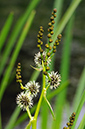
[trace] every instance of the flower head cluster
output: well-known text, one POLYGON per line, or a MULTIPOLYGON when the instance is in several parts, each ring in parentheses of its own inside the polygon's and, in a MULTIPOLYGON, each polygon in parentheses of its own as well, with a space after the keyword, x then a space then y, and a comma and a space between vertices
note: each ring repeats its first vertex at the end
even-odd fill
POLYGON ((33 104, 32 99, 32 98, 28 92, 21 92, 21 93, 17 95, 16 102, 21 109, 26 110, 27 107, 30 107, 31 108, 33 104))
MULTIPOLYGON (((46 52, 44 51, 43 50, 42 55, 39 51, 36 55, 35 53, 35 59, 34 60, 35 64, 39 67, 42 67, 42 59, 44 64, 45 63, 46 57, 46 52)), ((51 60, 52 59, 48 58, 47 63, 48 64, 50 64, 51 60)))
POLYGON ((58 72, 51 71, 53 72, 49 73, 49 75, 50 79, 48 79, 48 83, 50 83, 50 89, 55 89, 59 86, 61 79, 60 73, 59 75, 58 72))
POLYGON ((39 83, 38 83, 34 81, 32 81, 28 82, 25 86, 27 91, 28 90, 31 94, 31 95, 36 97, 39 91, 39 87, 40 87, 39 83))
POLYGON ((32 81, 28 82, 25 86, 22 85, 21 89, 25 90, 18 95, 17 96, 16 101, 18 105, 18 106, 24 110, 27 108, 25 107, 30 107, 31 108, 33 104, 33 100, 32 102, 33 97, 36 97, 39 91, 40 85, 38 83, 34 81, 32 81))

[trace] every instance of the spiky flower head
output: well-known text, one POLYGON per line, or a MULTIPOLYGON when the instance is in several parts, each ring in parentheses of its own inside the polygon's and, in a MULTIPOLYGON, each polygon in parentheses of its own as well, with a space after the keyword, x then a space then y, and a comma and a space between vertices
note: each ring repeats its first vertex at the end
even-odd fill
POLYGON ((26 110, 27 107, 30 107, 31 108, 33 104, 32 100, 32 96, 30 96, 29 92, 21 92, 21 93, 17 95, 16 102, 21 109, 26 110))
POLYGON ((37 93, 38 95, 40 85, 38 85, 40 84, 34 81, 29 81, 31 82, 28 82, 25 86, 27 90, 31 93, 31 95, 36 97, 37 93))
MULTIPOLYGON (((44 50, 42 54, 39 52, 36 54, 35 55, 34 60, 35 64, 39 67, 42 67, 42 59, 45 64, 46 58, 46 52, 44 50)), ((50 64, 51 61, 50 56, 47 60, 47 64, 50 64)))
POLYGON ((59 75, 58 72, 51 71, 53 72, 49 73, 50 80, 48 80, 48 83, 50 83, 50 89, 55 89, 59 86, 61 79, 60 73, 59 75))

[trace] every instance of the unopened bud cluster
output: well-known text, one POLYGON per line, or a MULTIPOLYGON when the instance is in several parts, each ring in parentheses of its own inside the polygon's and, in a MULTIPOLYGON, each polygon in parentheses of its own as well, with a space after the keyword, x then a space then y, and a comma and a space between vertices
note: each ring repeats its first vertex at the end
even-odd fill
POLYGON ((16 71, 16 82, 22 83, 21 74, 21 65, 22 64, 18 63, 16 71))
POLYGON ((63 129, 71 129, 72 126, 75 119, 75 117, 76 113, 74 112, 73 112, 70 118, 68 119, 70 119, 68 123, 67 121, 67 126, 69 127, 63 127, 63 129))
POLYGON ((45 69, 43 72, 44 75, 48 75, 48 72, 50 69, 49 65, 51 64, 51 59, 55 52, 56 52, 56 48, 59 44, 59 43, 61 40, 62 35, 60 34, 58 35, 56 41, 53 43, 52 35, 54 34, 54 26, 56 15, 57 10, 55 8, 52 13, 52 16, 50 18, 50 22, 48 24, 48 32, 47 37, 48 41, 47 42, 45 45, 45 50, 42 49, 42 45, 43 45, 42 39, 43 33, 44 31, 42 26, 40 26, 40 29, 37 36, 37 40, 38 44, 37 46, 39 49, 39 51, 36 55, 35 53, 34 61, 36 65, 36 66, 40 68, 41 67, 43 67, 42 64, 43 66, 42 61, 44 63, 45 69))
MULTIPOLYGON (((44 31, 42 26, 40 26, 39 31, 37 37, 37 44, 38 42, 37 46, 39 50, 39 51, 36 55, 35 53, 34 59, 35 65, 36 63, 37 68, 33 67, 35 69, 41 71, 43 71, 43 76, 47 78, 44 78, 47 80, 45 80, 47 83, 45 88, 44 86, 44 89, 48 89, 49 86, 51 90, 52 89, 56 89, 60 84, 61 78, 60 74, 57 73, 59 72, 55 72, 53 71, 49 73, 50 68, 51 60, 56 51, 56 47, 60 44, 59 43, 61 40, 62 35, 60 34, 57 36, 55 41, 54 42, 52 37, 54 33, 54 26, 56 15, 57 10, 55 8, 52 13, 52 16, 50 18, 50 22, 48 24, 48 30, 47 39, 48 39, 46 44, 45 45, 45 50, 42 49, 43 41, 42 42, 43 33, 44 31)), ((24 110, 25 110, 30 107, 32 107, 33 103, 33 98, 36 97, 39 91, 40 86, 38 82, 32 81, 28 82, 25 86, 23 86, 21 76, 21 65, 22 64, 18 63, 16 73, 16 81, 20 83, 20 88, 24 91, 22 92, 18 95, 17 96, 16 101, 19 106, 24 110)))

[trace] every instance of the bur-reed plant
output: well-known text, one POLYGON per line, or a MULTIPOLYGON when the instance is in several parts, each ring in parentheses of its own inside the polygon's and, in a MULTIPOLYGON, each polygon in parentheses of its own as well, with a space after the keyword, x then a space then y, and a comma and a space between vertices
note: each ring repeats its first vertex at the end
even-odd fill
MULTIPOLYGON (((83 92, 83 91, 85 88, 85 83, 84 79, 85 75, 85 69, 82 74, 81 78, 76 95, 74 99, 74 104, 76 108, 77 109, 73 109, 73 113, 75 111, 77 115, 76 114, 74 126, 72 128, 74 129, 75 127, 76 122, 79 116, 79 114, 84 103, 85 99, 85 91, 83 92), (75 103, 77 100, 77 106, 75 103), (83 95, 81 94, 83 93, 83 95)), ((82 0, 73 0, 71 4, 67 10, 65 14, 59 23, 57 23, 57 27, 54 27, 55 31, 54 32, 53 40, 54 42, 58 34, 62 32, 63 29, 67 23, 74 12, 76 8, 80 2, 82 0)), ((34 8, 39 1, 40 0, 33 0, 29 6, 23 18, 22 16, 20 19, 17 23, 15 29, 13 31, 15 30, 15 32, 13 32, 11 37, 9 41, 12 43, 16 41, 16 36, 18 36, 18 34, 23 26, 33 8, 34 8), (19 31, 16 31, 16 29, 19 29, 19 31), (13 35, 15 36, 13 39, 13 35), (23 19, 25 20, 22 20, 23 19), (24 23, 21 23, 22 22, 24 23)), ((23 121, 29 116, 25 113, 17 120, 17 118, 20 112, 20 108, 16 107, 16 108, 7 125, 5 128, 6 129, 12 129, 23 121)), ((48 110, 46 105, 44 105, 44 100, 40 108, 43 108, 41 117, 43 118, 42 121, 41 128, 49 128, 47 127, 48 117, 48 110), (47 111, 47 116, 46 114, 47 111)), ((69 82, 66 80, 67 81, 63 82, 59 88, 53 91, 49 94, 47 94, 47 98, 49 101, 55 96, 60 93, 68 86, 69 82)), ((9 79, 8 80, 10 74, 13 67, 7 71, 5 75, 6 75, 6 77, 4 76, 3 82, 7 82, 7 83, 1 83, 0 90, 0 102, 2 99, 3 94, 6 89, 9 79), (8 72, 9 70, 10 72, 8 72), (3 84, 3 86, 1 85, 3 84), (2 89, 4 90, 1 90, 2 89), (2 91, 4 92, 1 92, 2 91)), ((3 29, 5 31, 1 31, 3 32, 1 37, 0 38, 2 37, 3 40, 0 41, 0 46, 2 42, 2 46, 0 47, 3 47, 3 41, 7 40, 6 39, 6 31, 8 35, 8 33, 11 26, 11 24, 13 17, 13 13, 12 13, 7 23, 6 26, 5 30, 3 29)), ((35 70, 31 77, 30 81, 36 80, 40 72, 35 70)), ((84 129, 85 125, 84 122, 85 118, 84 116, 80 124, 79 129, 84 129)), ((1 64, 7 64, 6 63, 6 58, 8 58, 9 54, 6 54, 4 51, 3 58, 5 54, 7 57, 2 59, 5 59, 5 61, 1 60, 0 61, 1 61, 5 62, 1 64)), ((59 10, 61 5, 63 5, 61 1, 61 0, 58 1, 56 0, 59 8, 58 10, 59 10), (60 7, 58 4, 60 4, 61 3, 60 7)), ((33 106, 32 110, 31 108, 31 112, 34 112, 36 108, 36 106, 33 106)), ((13 62, 13 58, 12 61, 14 65, 14 61, 15 62, 18 55, 18 53, 17 52, 16 57, 13 62)), ((1 118, 0 120, 0 129, 2 128, 1 125, 2 125, 1 118)), ((17 50, 19 48, 19 52, 21 47, 21 45, 20 44, 18 48, 16 47, 17 50)), ((10 48, 8 51, 12 50, 12 47, 7 47, 10 48)), ((21 44, 22 44, 22 39, 20 40, 21 44)), ((64 69, 66 69, 65 65, 63 68, 64 69)), ((56 128, 57 127, 52 127, 52 129, 56 128)), ((66 56, 62 58, 66 59, 66 56)), ((59 119, 56 119, 55 124, 56 122, 59 119)), ((61 123, 61 120, 59 120, 59 123, 61 123)), ((51 65, 52 63, 54 61, 51 61, 51 65)), ((1 66, 0 67, 0 68, 4 69, 1 66)), ((1 117, 1 112, 0 114, 0 119, 1 117)), ((60 15, 56 16, 58 17, 59 16, 60 18, 60 15)), ((69 46, 68 47, 69 49, 67 50, 70 50, 69 46)), ((56 104, 58 105, 61 103, 56 104)), ((64 54, 67 55, 67 53, 64 54)), ((55 115, 53 114, 52 114, 53 116, 55 115)), ((56 22, 57 18, 55 21, 56 22)), ((30 23, 32 22, 31 20, 30 23)), ((23 37, 23 32, 22 35, 23 37)), ((14 58, 15 56, 12 57, 14 58)), ((3 69, 1 72, 2 73, 3 69)), ((32 16, 31 14, 30 16, 32 16)), ((1 65, 3 66, 5 65, 1 65)), ((0 105, 1 107, 1 103, 0 105)), ((59 112, 58 110, 57 112, 59 112)), ((56 4, 55 5, 56 7, 56 4)), ((50 109, 50 106, 49 107, 50 109)), ((61 115, 62 117, 62 114, 61 115)))

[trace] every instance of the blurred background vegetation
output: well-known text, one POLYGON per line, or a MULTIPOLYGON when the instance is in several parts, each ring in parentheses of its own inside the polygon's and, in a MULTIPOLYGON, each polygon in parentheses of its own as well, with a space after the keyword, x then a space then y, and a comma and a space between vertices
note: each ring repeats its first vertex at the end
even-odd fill
MULTIPOLYGON (((29 66, 32 65, 34 66, 34 54, 38 52, 37 45, 37 35, 39 28, 40 25, 42 25, 44 29, 44 34, 43 38, 44 44, 47 40, 47 36, 46 38, 47 32, 48 24, 54 4, 54 0, 40 0, 40 1, 36 8, 35 7, 36 13, 34 19, 29 32, 26 37, 22 47, 20 51, 17 59, 11 74, 12 79, 9 79, 8 86, 8 87, 5 92, 2 101, 2 121, 4 124, 5 125, 10 117, 16 106, 16 96, 20 91, 19 85, 16 83, 15 74, 16 67, 18 62, 21 62, 22 68, 22 72, 23 82, 24 84, 28 82, 33 71, 33 69, 29 66)), ((83 0, 82 1, 78 7, 75 12, 74 25, 73 23, 72 34, 72 39, 70 47, 71 54, 70 55, 70 68, 69 73, 70 85, 68 89, 67 96, 67 100, 70 101, 71 104, 73 99, 76 91, 79 79, 84 67, 85 63, 85 23, 84 25, 85 19, 85 13, 84 15, 85 9, 85 1, 83 0)), ((23 0, 25 1, 19 0, 11 0, 13 1, 7 0, 0 0, 0 32, 3 27, 7 19, 7 18, 11 11, 12 12, 14 13, 14 17, 11 29, 8 36, 6 41, 1 52, 3 53, 5 46, 6 46, 10 36, 13 28, 19 17, 23 15, 26 10, 26 9, 30 2, 30 0, 23 0)), ((54 70, 58 71, 60 70, 61 58, 62 53, 63 49, 63 44, 64 40, 66 41, 66 39, 64 39, 65 36, 65 27, 62 33, 62 40, 58 48, 57 49, 56 58, 55 56, 54 70)), ((62 11, 60 12, 61 19, 70 4, 71 0, 63 0, 62 11)), ((10 55, 8 59, 7 59, 5 67, 1 76, 0 75, 0 79, 1 81, 4 75, 5 75, 5 71, 10 62, 11 54, 10 55)), ((12 49, 12 52, 15 48, 15 44, 12 49)), ((1 53, 0 55, 0 63, 1 61, 1 53)), ((17 36, 16 45, 17 43, 18 38, 17 36)), ((40 80, 40 77, 37 79, 40 80)))

